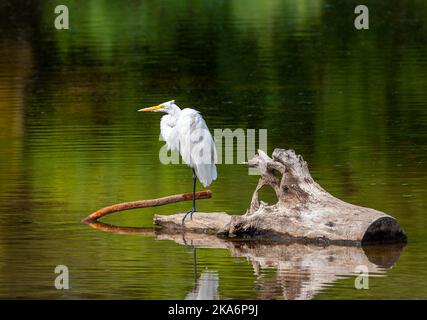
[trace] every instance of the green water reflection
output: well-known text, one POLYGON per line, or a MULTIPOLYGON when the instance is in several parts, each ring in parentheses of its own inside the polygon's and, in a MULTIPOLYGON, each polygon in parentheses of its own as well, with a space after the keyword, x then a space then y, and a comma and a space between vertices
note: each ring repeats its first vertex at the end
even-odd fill
MULTIPOLYGON (((314 178, 330 192, 343 200, 385 211, 396 217, 408 234, 409 242, 396 266, 370 281, 370 290, 354 290, 354 276, 336 279, 316 293, 313 298, 427 298, 426 210, 427 96, 427 2, 419 0, 365 1, 371 11, 371 29, 357 32, 353 26, 355 1, 290 0, 176 1, 70 1, 62 1, 70 10, 70 30, 60 32, 53 27, 55 1, 1 1, 0 13, 0 298, 87 298, 184 299, 193 288, 193 259, 189 248, 176 243, 138 235, 122 236, 89 228, 79 221, 88 213, 107 204, 184 192, 191 190, 191 171, 183 165, 166 166, 159 163, 159 116, 137 114, 136 109, 175 98, 179 105, 200 109, 210 128, 268 128, 268 153, 275 147, 293 148, 307 160, 314 178), (58 291, 53 288, 54 269, 59 263, 69 266, 72 291, 58 291)), ((200 248, 197 253, 200 273, 206 268, 217 273, 220 298, 285 298, 281 291, 265 291, 246 256, 233 256, 226 248, 200 248)), ((214 198, 200 202, 199 210, 243 213, 247 207, 258 177, 248 175, 244 165, 219 165, 219 180, 212 185, 214 198)), ((153 214, 187 210, 188 204, 183 203, 154 209, 138 210, 106 218, 106 223, 150 227, 153 214)), ((260 269, 261 273, 274 284, 299 275, 295 270, 279 270, 273 267, 260 269)), ((301 286, 310 286, 310 279, 302 277, 301 286)))

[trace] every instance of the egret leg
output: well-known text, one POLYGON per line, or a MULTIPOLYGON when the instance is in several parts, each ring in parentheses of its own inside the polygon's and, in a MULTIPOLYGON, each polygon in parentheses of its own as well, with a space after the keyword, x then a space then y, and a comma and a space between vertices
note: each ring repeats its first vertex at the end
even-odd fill
POLYGON ((196 208, 196 198, 195 200, 196 194, 196 183, 197 177, 194 169, 192 169, 193 175, 193 187, 192 204, 192 209, 185 214, 182 220, 182 224, 184 224, 187 216, 190 215, 190 219, 192 220, 193 213, 197 211, 196 208))

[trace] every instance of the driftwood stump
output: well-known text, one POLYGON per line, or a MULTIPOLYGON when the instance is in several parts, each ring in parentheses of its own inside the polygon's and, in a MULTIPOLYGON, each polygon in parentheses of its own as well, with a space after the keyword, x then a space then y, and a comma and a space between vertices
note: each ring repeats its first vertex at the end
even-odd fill
POLYGON ((259 170, 261 177, 253 195, 249 208, 245 214, 231 216, 224 213, 195 213, 192 221, 186 221, 185 226, 181 224, 183 213, 169 216, 155 215, 154 220, 155 224, 171 229, 183 229, 187 231, 203 233, 214 233, 222 237, 271 240, 276 241, 330 244, 347 244, 354 245, 376 243, 392 243, 407 242, 407 237, 395 218, 376 210, 347 203, 331 195, 315 182, 311 176, 306 162, 292 150, 275 149, 271 158, 259 149, 257 156, 248 161, 248 166, 259 170), (258 191, 265 186, 269 186, 275 191, 278 201, 273 205, 266 205, 258 200, 258 191))

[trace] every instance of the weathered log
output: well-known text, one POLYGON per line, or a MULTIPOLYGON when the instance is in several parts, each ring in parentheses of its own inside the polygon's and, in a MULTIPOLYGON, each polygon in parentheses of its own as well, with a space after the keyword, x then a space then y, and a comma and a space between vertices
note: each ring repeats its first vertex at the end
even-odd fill
POLYGON ((248 166, 259 170, 261 177, 256 188, 249 208, 244 215, 229 216, 224 213, 194 213, 192 221, 186 221, 185 226, 181 224, 182 214, 177 214, 169 216, 156 215, 153 223, 172 229, 183 229, 194 232, 215 233, 222 236, 255 239, 261 238, 275 241, 310 242, 329 244, 344 244, 355 245, 375 243, 392 243, 407 242, 407 237, 395 218, 380 211, 351 204, 343 201, 331 195, 315 182, 311 176, 306 162, 292 150, 275 149, 271 158, 260 150, 256 156, 248 162, 248 166), (265 186, 270 186, 275 192, 278 199, 277 204, 269 205, 259 202, 258 191, 265 186))
POLYGON ((228 224, 230 223, 232 216, 224 212, 213 212, 211 213, 195 212, 192 219, 185 220, 185 224, 181 224, 185 213, 176 214, 172 215, 155 215, 154 220, 154 224, 160 225, 168 229, 178 231, 183 230, 189 232, 202 233, 213 234, 217 234, 221 230, 228 224), (178 219, 182 221, 178 223, 178 219))
MULTIPOLYGON (((109 214, 116 212, 128 210, 133 209, 151 207, 159 206, 182 201, 187 201, 192 200, 193 193, 186 193, 184 194, 180 194, 168 196, 161 198, 128 202, 121 203, 102 208, 94 212, 82 220, 82 221, 87 223, 95 221, 100 218, 109 214)), ((205 191, 197 192, 196 195, 196 199, 207 199, 212 197, 212 193, 209 189, 205 191)))

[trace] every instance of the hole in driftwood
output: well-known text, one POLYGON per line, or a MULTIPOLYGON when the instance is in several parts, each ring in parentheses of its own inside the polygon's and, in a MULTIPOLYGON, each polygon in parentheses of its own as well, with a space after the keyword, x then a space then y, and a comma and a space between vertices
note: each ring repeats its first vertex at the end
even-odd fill
POLYGON ((269 204, 270 205, 276 204, 278 200, 275 192, 273 188, 267 185, 264 185, 258 192, 258 198, 260 202, 262 201, 269 204))
POLYGON ((407 237, 400 226, 395 219, 388 217, 382 217, 373 222, 366 231, 363 237, 362 241, 362 245, 370 244, 393 243, 407 243, 407 237))
POLYGON ((279 182, 282 178, 282 173, 280 171, 273 169, 275 170, 272 170, 273 175, 278 179, 279 179, 279 182))

